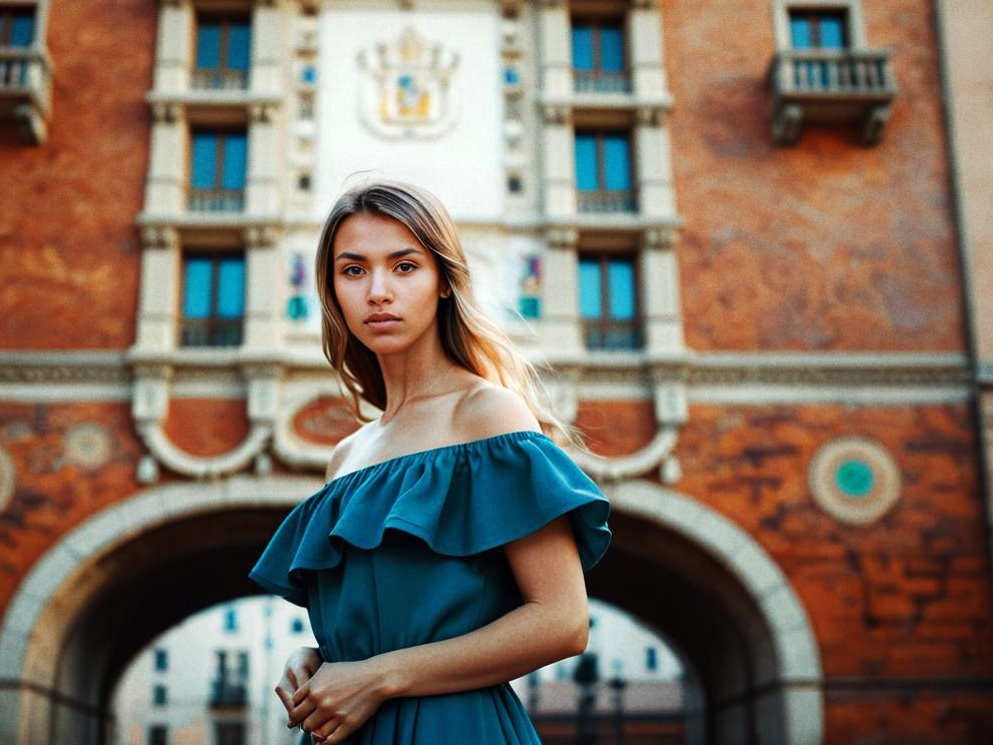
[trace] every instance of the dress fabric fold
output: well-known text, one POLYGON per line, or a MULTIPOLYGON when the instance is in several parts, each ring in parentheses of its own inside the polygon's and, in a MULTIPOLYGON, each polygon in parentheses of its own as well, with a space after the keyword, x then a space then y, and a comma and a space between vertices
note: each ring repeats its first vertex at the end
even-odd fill
MULTIPOLYGON (((502 545, 535 532, 562 514, 568 516, 584 572, 595 567, 610 544, 609 501, 593 480, 550 438, 538 431, 521 430, 403 455, 341 475, 295 506, 281 523, 248 576, 260 587, 306 609, 322 656, 328 662, 364 660, 381 653, 463 635, 502 616, 523 603, 502 545)), ((541 743, 531 721, 513 688, 506 682, 478 689, 420 697, 397 697, 386 700, 369 720, 346 741, 351 745, 445 745, 449 743, 541 743)), ((300 743, 310 743, 310 735, 302 732, 300 743)))

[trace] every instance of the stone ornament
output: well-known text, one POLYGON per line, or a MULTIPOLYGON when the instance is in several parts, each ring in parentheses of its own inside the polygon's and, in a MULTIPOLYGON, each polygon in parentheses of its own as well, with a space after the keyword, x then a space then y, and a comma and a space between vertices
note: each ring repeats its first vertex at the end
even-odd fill
POLYGON ((108 431, 103 425, 96 423, 80 423, 72 426, 64 436, 64 457, 66 461, 86 469, 97 469, 106 464, 110 457, 112 448, 111 437, 108 431))
POLYGON ((452 78, 459 65, 460 55, 438 42, 432 43, 409 25, 399 37, 388 43, 379 41, 373 49, 361 49, 357 55, 357 64, 362 73, 359 113, 363 123, 374 133, 386 138, 436 138, 451 129, 459 119, 459 97, 451 95, 452 78))
POLYGON ((812 495, 819 506, 840 522, 856 525, 868 525, 878 520, 893 507, 900 495, 902 484, 901 473, 894 459, 880 443, 867 437, 855 436, 843 436, 822 444, 811 459, 808 471, 808 480, 812 495))

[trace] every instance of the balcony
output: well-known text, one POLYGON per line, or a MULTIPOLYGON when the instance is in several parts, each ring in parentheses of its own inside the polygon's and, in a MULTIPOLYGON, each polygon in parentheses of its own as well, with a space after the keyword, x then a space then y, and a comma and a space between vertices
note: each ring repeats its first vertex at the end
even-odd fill
POLYGON ((244 208, 244 189, 195 189, 191 188, 188 194, 187 209, 191 212, 242 212, 244 208))
POLYGON ((634 350, 642 348, 644 343, 643 320, 639 318, 634 320, 598 319, 582 320, 582 326, 584 342, 587 349, 613 350, 634 350))
POLYGON ((628 94, 632 92, 631 76, 627 70, 612 71, 594 70, 581 70, 573 69, 573 88, 576 93, 610 94, 615 93, 628 94))
POLYGON ((13 119, 17 124, 19 137, 24 144, 37 145, 43 144, 47 138, 47 123, 50 116, 51 100, 52 70, 47 53, 32 47, 0 47, 0 119, 13 119))
POLYGON ((865 145, 874 145, 880 141, 892 100, 897 92, 890 62, 890 52, 883 50, 815 49, 782 50, 773 57, 769 68, 768 81, 774 97, 773 136, 778 143, 789 145, 798 142, 804 122, 837 123, 855 123, 861 125, 861 139, 865 145))
POLYGON ((247 687, 243 681, 235 681, 225 678, 212 680, 209 704, 212 709, 221 708, 226 709, 247 707, 248 703, 247 687))
POLYGON ((247 90, 249 85, 249 77, 248 70, 230 69, 198 68, 191 71, 191 88, 195 90, 247 90))
POLYGON ((588 190, 578 189, 577 193, 577 209, 579 213, 632 213, 637 212, 637 200, 634 189, 610 190, 605 189, 597 190, 588 190))
POLYGON ((180 347, 224 347, 241 345, 243 340, 243 318, 183 318, 180 333, 180 347))

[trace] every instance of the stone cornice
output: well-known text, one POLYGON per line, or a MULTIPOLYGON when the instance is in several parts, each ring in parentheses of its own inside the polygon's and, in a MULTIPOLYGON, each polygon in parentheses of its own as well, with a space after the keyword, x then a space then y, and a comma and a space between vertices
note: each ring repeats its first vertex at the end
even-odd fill
MULTIPOLYGON (((549 349, 542 356, 561 371, 574 370, 605 380, 631 381, 634 373, 653 375, 660 379, 681 380, 689 385, 764 383, 803 385, 884 385, 888 386, 969 385, 973 380, 966 355, 955 353, 872 353, 738 352, 673 354, 585 352, 579 355, 558 354, 549 349)), ((89 351, 5 351, 0 358, 0 384, 37 383, 130 382, 133 366, 157 366, 225 372, 261 365, 275 369, 327 371, 327 362, 320 353, 309 350, 257 350, 239 349, 186 349, 169 352, 89 351)))

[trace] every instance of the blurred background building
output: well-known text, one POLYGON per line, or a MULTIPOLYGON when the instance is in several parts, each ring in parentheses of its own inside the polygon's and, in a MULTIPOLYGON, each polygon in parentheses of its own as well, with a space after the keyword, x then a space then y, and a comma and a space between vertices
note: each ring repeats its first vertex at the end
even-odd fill
POLYGON ((246 574, 287 509, 319 488, 333 445, 353 427, 322 351, 312 265, 323 217, 342 187, 377 174, 411 180, 435 191, 456 218, 482 304, 545 372, 560 413, 584 429, 597 456, 575 458, 611 497, 612 550, 586 578, 595 611, 589 651, 514 682, 546 743, 987 743, 993 735, 993 640, 990 549, 993 338, 991 67, 984 62, 993 33, 993 5, 979 0, 682 0, 73 0, 0 0, 0 743, 278 743, 268 727, 282 717, 271 679, 298 640, 298 608, 259 594, 246 574))

